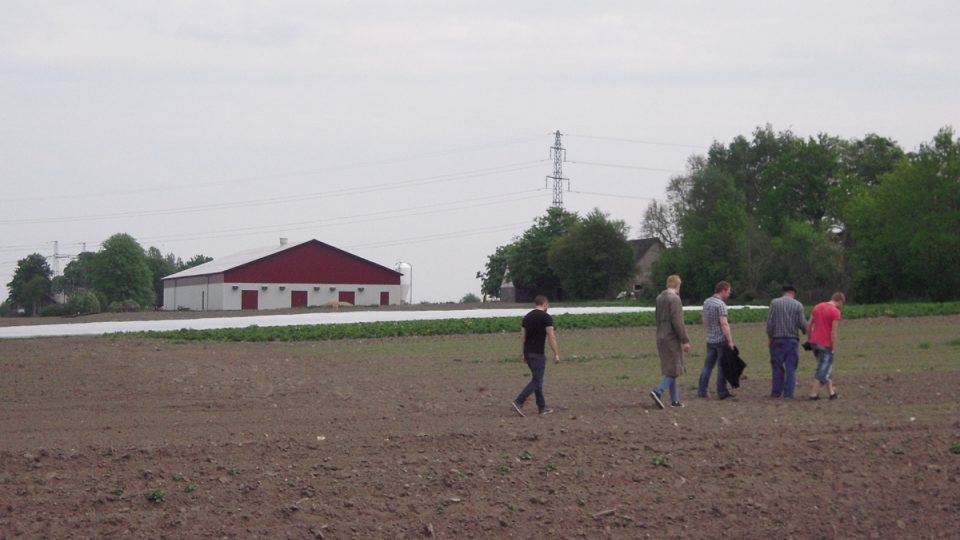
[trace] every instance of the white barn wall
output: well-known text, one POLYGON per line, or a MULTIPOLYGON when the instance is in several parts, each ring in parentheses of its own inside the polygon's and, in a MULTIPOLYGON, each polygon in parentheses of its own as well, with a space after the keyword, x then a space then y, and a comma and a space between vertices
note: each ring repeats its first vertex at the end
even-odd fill
POLYGON ((194 285, 167 286, 164 290, 164 310, 188 309, 196 311, 207 310, 241 310, 242 290, 256 290, 258 294, 258 310, 291 308, 292 291, 307 291, 307 306, 322 306, 337 302, 341 291, 354 292, 357 306, 379 305, 381 292, 389 292, 391 305, 399 304, 402 299, 401 285, 336 284, 248 283, 205 283, 194 285))

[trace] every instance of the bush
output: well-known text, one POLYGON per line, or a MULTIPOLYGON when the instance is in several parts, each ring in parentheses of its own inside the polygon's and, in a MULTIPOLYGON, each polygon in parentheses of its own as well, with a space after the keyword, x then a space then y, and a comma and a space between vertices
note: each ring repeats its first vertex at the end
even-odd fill
POLYGON ((55 317, 67 315, 69 312, 66 304, 53 303, 43 306, 40 311, 40 316, 45 317, 55 317))
POLYGON ((73 294, 67 303, 67 313, 72 314, 92 314, 101 312, 101 305, 97 297, 94 293, 87 291, 83 291, 73 294))
POLYGON ((137 312, 141 310, 140 305, 132 300, 129 299, 122 302, 111 302, 108 306, 108 311, 113 312, 137 312))
POLYGON ((472 293, 467 293, 460 301, 461 304, 468 303, 478 303, 482 300, 476 295, 472 293))

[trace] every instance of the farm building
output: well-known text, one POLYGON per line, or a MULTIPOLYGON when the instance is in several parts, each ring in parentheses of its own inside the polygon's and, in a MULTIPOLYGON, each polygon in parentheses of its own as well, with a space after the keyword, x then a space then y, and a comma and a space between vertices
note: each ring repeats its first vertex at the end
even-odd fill
POLYGON ((164 278, 163 310, 191 309, 200 310, 276 309, 325 305, 337 302, 345 302, 356 305, 382 305, 397 304, 402 300, 401 273, 316 240, 290 245, 283 240, 278 246, 246 251, 212 261, 168 276, 164 278))

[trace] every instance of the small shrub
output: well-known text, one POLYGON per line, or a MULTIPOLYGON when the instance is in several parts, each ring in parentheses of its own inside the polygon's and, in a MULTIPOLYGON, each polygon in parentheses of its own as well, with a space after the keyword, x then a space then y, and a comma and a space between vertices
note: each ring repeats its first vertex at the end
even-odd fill
POLYGON ((60 304, 54 303, 42 307, 40 311, 40 316, 45 317, 57 317, 66 315, 68 313, 66 304, 60 304))
POLYGON ((68 314, 94 314, 101 312, 101 306, 96 294, 88 291, 82 291, 76 293, 71 296, 66 305, 68 314))
POLYGON ((960 444, 955 444, 957 445, 952 446, 950 450, 952 453, 956 454, 960 454, 960 444))
POLYGON ((147 495, 147 499, 154 503, 158 504, 164 502, 165 494, 164 490, 155 490, 147 495))
POLYGON ((656 455, 651 461, 652 465, 658 466, 669 467, 666 456, 662 455, 656 455))
POLYGON ((228 474, 231 476, 236 476, 240 475, 241 470, 237 467, 233 467, 228 470, 228 474))

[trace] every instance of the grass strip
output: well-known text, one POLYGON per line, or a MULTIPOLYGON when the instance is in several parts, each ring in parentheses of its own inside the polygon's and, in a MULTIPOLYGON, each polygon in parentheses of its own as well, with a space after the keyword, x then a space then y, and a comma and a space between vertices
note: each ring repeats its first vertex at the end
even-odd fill
MULTIPOLYGON (((185 341, 234 341, 251 342, 274 341, 308 341, 472 334, 484 334, 519 331, 520 320, 515 317, 500 318, 403 321, 289 326, 254 326, 228 329, 157 331, 111 334, 115 337, 144 337, 185 341)), ((863 305, 846 305, 842 315, 847 319, 887 317, 916 317, 960 314, 960 302, 946 303, 926 303, 863 305)), ((595 314, 562 314, 554 316, 555 326, 564 329, 578 329, 655 326, 654 312, 637 313, 595 314)), ((766 310, 758 309, 729 310, 730 323, 765 322, 767 317, 766 310)), ((702 324, 701 313, 697 311, 685 311, 685 324, 702 324)))

